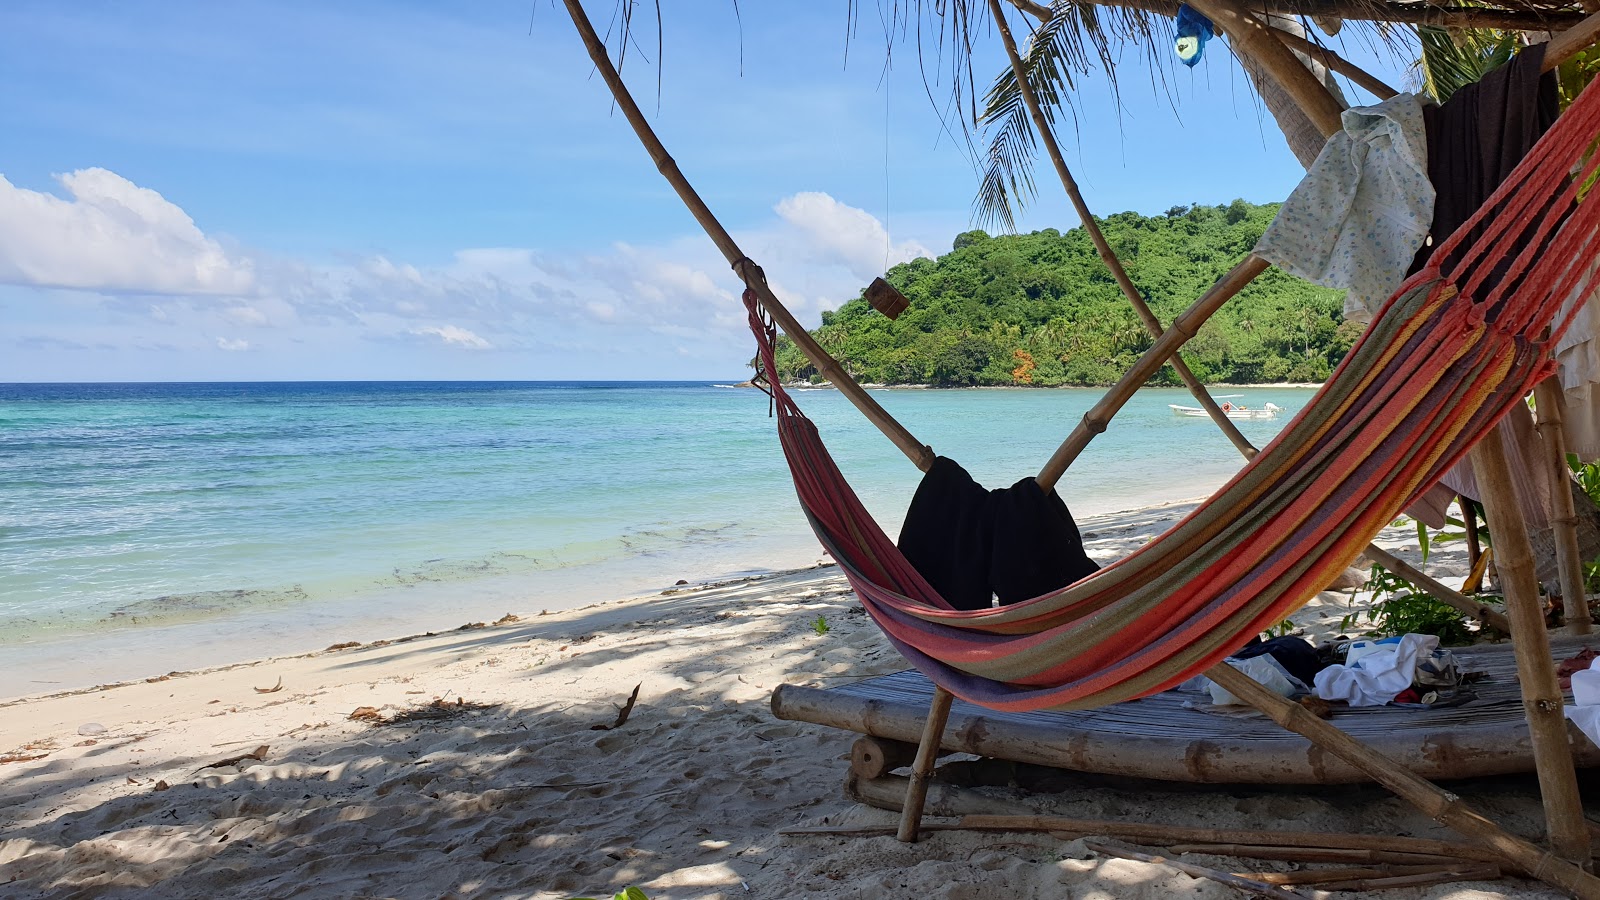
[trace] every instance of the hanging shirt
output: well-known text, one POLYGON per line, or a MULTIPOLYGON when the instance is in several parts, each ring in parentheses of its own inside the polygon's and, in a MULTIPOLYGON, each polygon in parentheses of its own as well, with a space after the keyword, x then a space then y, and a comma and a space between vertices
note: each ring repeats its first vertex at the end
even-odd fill
POLYGON ((996 595, 1004 605, 1050 593, 1097 571, 1099 567, 1084 554, 1080 533, 1067 507, 1055 492, 1044 493, 1033 478, 1024 478, 1008 489, 985 490, 955 461, 939 456, 919 485, 906 516, 898 544, 906 558, 940 595, 956 609, 988 609, 996 595))
POLYGON ((1433 221, 1435 191, 1428 174, 1428 149, 1422 103, 1416 95, 1400 94, 1375 106, 1351 108, 1342 114, 1343 130, 1331 138, 1257 244, 1253 252, 1287 272, 1328 288, 1346 288, 1345 317, 1366 323, 1401 284, 1433 221))

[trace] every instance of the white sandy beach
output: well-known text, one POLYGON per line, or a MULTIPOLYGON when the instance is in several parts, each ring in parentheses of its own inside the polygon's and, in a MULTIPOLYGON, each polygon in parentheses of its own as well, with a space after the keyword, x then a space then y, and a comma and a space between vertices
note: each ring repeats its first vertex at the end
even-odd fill
MULTIPOLYGON (((7 897, 604 897, 631 884, 658 898, 820 897, 1039 898, 1235 897, 1236 891, 1159 865, 1104 858, 1052 835, 934 834, 911 846, 887 837, 782 836, 779 829, 809 825, 887 825, 896 816, 849 802, 840 794, 853 734, 773 718, 767 699, 780 682, 829 685, 905 667, 859 609, 837 569, 824 567, 539 615, 538 602, 500 623, 5 703, 0 718, 0 895, 7 897), (638 684, 638 701, 624 725, 609 731, 620 705, 638 684), (410 720, 376 725, 371 718, 409 714, 410 720)), ((1447 838, 1448 832, 1376 787, 1318 790, 1122 786, 1086 780, 1065 793, 1028 797, 1003 787, 986 790, 1057 814, 1209 826, 1340 830, 1447 838)), ((1461 790, 1479 808, 1519 835, 1538 837, 1543 821, 1531 777, 1474 783, 1461 790)), ((1091 553, 1103 561, 1123 556, 1190 507, 1174 506, 1085 520, 1091 553)), ((1556 897, 1537 883, 1512 880, 1386 892, 1396 898, 1556 897)), ((1296 619, 1314 634, 1332 633, 1348 599, 1324 593, 1296 619)), ((1224 870, 1275 865, 1191 857, 1224 870)), ((1435 554, 1435 572, 1460 563, 1435 554)))

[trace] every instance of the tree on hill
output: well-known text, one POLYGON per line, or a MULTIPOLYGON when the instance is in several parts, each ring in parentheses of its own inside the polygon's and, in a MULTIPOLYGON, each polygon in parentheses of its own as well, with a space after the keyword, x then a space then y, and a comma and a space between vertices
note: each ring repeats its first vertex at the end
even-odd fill
MULTIPOLYGON (((978 229, 957 235, 949 252, 936 260, 921 258, 893 267, 885 276, 911 303, 896 321, 880 315, 860 296, 825 314, 814 334, 860 381, 891 384, 978 385, 1111 385, 1153 342, 1081 229, 992 236, 978 229)), ((1342 292, 1316 287, 1272 268, 1209 320, 1182 353, 1201 380, 1241 383, 1324 380, 1360 333, 1342 320, 1342 292)), ((1175 206, 1159 217, 1122 212, 1100 221, 1107 238, 1157 316, 1169 323, 1253 247, 1279 207, 1236 200, 1228 205, 1175 206)), ((777 358, 780 377, 790 381, 814 371, 791 343, 782 338, 777 358)), ((1168 366, 1151 381, 1155 384, 1179 384, 1168 366)))

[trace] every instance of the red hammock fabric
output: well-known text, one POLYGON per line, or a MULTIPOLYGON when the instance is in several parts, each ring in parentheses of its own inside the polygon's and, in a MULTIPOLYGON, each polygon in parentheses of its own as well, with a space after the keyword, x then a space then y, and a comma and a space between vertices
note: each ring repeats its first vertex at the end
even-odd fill
MULTIPOLYGON (((1439 247, 1428 267, 1403 284, 1313 401, 1233 479, 1179 524, 1135 553, 1060 591, 997 610, 954 611, 929 587, 872 519, 837 468, 813 426, 779 384, 773 384, 779 436, 803 508, 820 540, 841 565, 870 615, 913 665, 960 697, 995 709, 1088 708, 1162 691, 1221 661, 1247 639, 1299 607, 1348 565, 1387 523, 1430 486, 1553 368, 1549 350, 1571 319, 1555 321, 1565 302, 1590 293, 1588 264, 1600 251, 1600 203, 1584 189, 1595 180, 1594 144, 1600 129, 1600 90, 1590 86, 1458 236, 1485 227, 1471 242, 1454 236, 1439 247)), ((744 295, 766 372, 775 371, 774 331, 764 323, 753 292, 744 295)))

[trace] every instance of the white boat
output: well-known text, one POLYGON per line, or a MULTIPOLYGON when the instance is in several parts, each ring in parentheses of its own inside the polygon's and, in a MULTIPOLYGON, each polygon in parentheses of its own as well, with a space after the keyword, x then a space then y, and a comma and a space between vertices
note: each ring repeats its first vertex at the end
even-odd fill
MULTIPOLYGON (((1274 419, 1283 408, 1269 402, 1260 408, 1250 408, 1224 401, 1221 405, 1222 410, 1229 419, 1274 419)), ((1202 408, 1168 404, 1175 415, 1182 417, 1208 417, 1207 411, 1202 408)))

